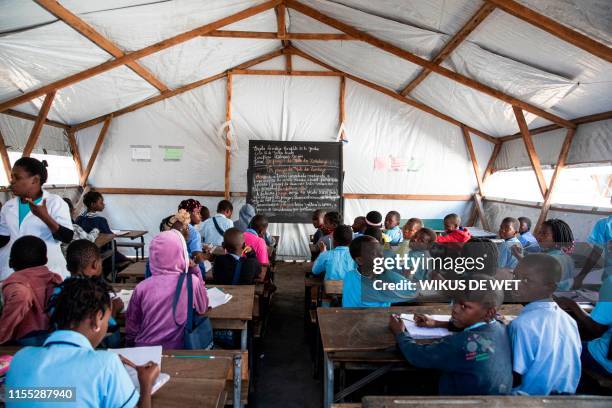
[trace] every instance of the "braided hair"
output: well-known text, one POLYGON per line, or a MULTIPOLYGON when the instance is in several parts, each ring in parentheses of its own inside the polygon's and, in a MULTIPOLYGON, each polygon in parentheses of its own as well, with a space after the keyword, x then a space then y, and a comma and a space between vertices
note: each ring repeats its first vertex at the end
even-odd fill
POLYGON ((87 318, 94 318, 98 312, 105 313, 111 306, 111 302, 109 293, 113 291, 112 287, 101 278, 79 278, 68 278, 59 285, 60 292, 51 296, 49 301, 48 310, 53 310, 51 317, 51 327, 56 327, 59 329, 71 329, 78 325, 87 318))
POLYGON ((557 248, 568 254, 572 252, 574 248, 574 237, 571 229, 569 225, 564 221, 560 219, 548 219, 541 224, 545 225, 551 228, 553 239, 557 248))

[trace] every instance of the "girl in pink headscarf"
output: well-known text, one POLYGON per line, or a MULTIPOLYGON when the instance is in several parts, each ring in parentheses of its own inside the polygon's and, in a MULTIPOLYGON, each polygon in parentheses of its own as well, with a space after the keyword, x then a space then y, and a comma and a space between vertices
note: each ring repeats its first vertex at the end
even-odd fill
POLYGON ((193 285, 193 307, 199 315, 204 315, 208 308, 208 299, 206 289, 197 265, 190 266, 185 239, 179 231, 172 230, 161 233, 154 238, 150 245, 149 254, 149 260, 152 276, 137 285, 130 300, 126 315, 126 342, 128 346, 146 346, 161 345, 165 348, 174 349, 180 349, 184 347, 183 340, 184 327, 187 316, 187 286, 185 281, 176 308, 176 316, 174 317, 172 308, 174 295, 180 274, 190 271, 193 285))

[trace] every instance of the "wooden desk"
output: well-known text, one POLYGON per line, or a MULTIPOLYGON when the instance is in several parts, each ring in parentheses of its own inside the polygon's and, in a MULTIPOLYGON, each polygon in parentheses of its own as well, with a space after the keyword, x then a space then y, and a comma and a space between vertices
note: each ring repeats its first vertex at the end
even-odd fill
POLYGON ((512 408, 516 407, 537 408, 573 408, 577 407, 600 408, 606 408, 612 406, 612 397, 600 396, 585 396, 570 395, 566 396, 548 396, 544 397, 518 396, 454 396, 450 397, 436 396, 367 396, 363 398, 361 406, 365 408, 408 408, 455 407, 477 406, 495 408, 512 408))
POLYGON ((146 262, 142 261, 131 264, 127 267, 117 274, 117 280, 124 281, 122 282, 128 281, 132 281, 139 282, 145 278, 145 274, 146 262))
POLYGON ((231 300, 227 303, 211 310, 208 313, 213 329, 234 330, 241 330, 241 350, 247 350, 248 330, 248 322, 252 320, 253 316, 253 307, 255 292, 255 285, 213 285, 209 289, 216 287, 233 296, 231 300))
POLYGON ((101 260, 103 261, 110 257, 111 259, 111 273, 113 283, 116 277, 116 264, 115 259, 116 243, 114 234, 99 234, 94 242, 100 249, 109 244, 111 244, 111 248, 101 253, 101 260))
MULTIPOLYGON (((433 304, 424 306, 406 306, 386 308, 317 308, 317 314, 324 354, 324 406, 328 408, 335 402, 384 374, 396 366, 407 368, 411 367, 397 349, 395 338, 388 328, 388 323, 390 314, 413 313, 438 314, 451 314, 451 306, 447 304, 433 304), (349 368, 352 364, 372 368, 374 372, 334 396, 334 363, 342 363, 349 368)), ((501 305, 500 313, 508 315, 518 315, 522 309, 522 305, 501 305)))
POLYGON ((145 245, 144 241, 144 237, 149 231, 133 230, 129 230, 125 234, 126 230, 121 230, 122 234, 115 237, 118 238, 122 238, 129 239, 132 241, 140 237, 140 242, 120 242, 116 244, 119 247, 133 247, 136 251, 136 260, 139 260, 138 252, 140 248, 142 255, 142 259, 144 259, 144 249, 145 245))

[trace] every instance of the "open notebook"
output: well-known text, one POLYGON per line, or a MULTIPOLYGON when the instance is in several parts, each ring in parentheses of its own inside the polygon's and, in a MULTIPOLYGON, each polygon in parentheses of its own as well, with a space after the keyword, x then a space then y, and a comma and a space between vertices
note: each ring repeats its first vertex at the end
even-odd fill
POLYGON ((114 296, 111 292, 111 299, 117 297, 118 297, 122 300, 124 304, 124 308, 119 312, 121 313, 125 313, 128 307, 131 298, 134 290, 122 289, 121 290, 115 293, 114 296))
MULTIPOLYGON (((401 314, 401 318, 403 322, 406 329, 412 338, 417 339, 434 339, 443 337, 453 334, 445 328, 431 328, 419 327, 415 324, 414 319, 414 314, 401 314)), ((450 315, 430 315, 430 317, 438 321, 450 321, 450 315)))
MULTIPOLYGON (((159 365, 161 371, 162 346, 151 346, 149 347, 134 347, 130 348, 108 349, 108 351, 121 355, 137 365, 143 365, 151 361, 155 362, 159 365)), ((160 373, 152 388, 151 394, 153 394, 166 383, 170 380, 170 375, 165 373, 160 373)), ((124 365, 134 385, 139 392, 140 390, 137 372, 134 368, 124 365)))
POLYGON ((207 291, 209 302, 209 307, 215 308, 224 304, 230 301, 232 297, 232 295, 224 292, 217 287, 207 289, 207 291))

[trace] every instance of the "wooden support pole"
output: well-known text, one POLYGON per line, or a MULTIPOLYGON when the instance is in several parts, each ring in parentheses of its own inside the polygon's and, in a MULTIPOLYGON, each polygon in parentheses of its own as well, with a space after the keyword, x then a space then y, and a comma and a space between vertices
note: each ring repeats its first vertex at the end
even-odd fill
MULTIPOLYGON (((346 115, 345 106, 346 78, 343 75, 340 79, 340 84, 339 107, 339 125, 342 126, 345 124, 346 115)), ((345 141, 345 132, 343 128, 340 133, 340 139, 345 141)))
POLYGON ((604 44, 594 40, 591 38, 555 21, 550 18, 539 13, 512 0, 486 0, 508 13, 533 25, 569 43, 603 59, 608 62, 612 62, 612 49, 604 44))
POLYGON ((12 177, 12 168, 9 157, 8 155, 6 146, 3 135, 2 134, 0 130, 0 155, 5 174, 6 174, 7 180, 10 184, 12 177))
POLYGON ((85 171, 81 176, 80 183, 83 187, 87 185, 87 181, 99 152, 108 130, 112 119, 112 116, 105 120, 104 124, 100 132, 85 171))
POLYGON ((70 129, 67 133, 67 137, 69 144, 71 152, 73 158, 79 179, 79 181, 82 179, 83 171, 81 159, 74 131, 70 129))
MULTIPOLYGON (((216 30, 202 35, 202 37, 240 38, 277 40, 280 39, 278 32, 263 32, 223 30, 216 30)), ((355 40, 350 36, 343 33, 292 33, 286 32, 282 38, 284 40, 304 40, 327 41, 346 41, 355 40)))
POLYGON ((507 103, 521 108, 534 114, 569 128, 575 128, 574 124, 558 116, 541 109, 536 106, 511 96, 499 90, 486 85, 466 76, 439 65, 433 63, 410 52, 396 46, 387 41, 378 38, 329 16, 324 14, 313 8, 303 4, 296 0, 286 0, 286 5, 291 8, 299 12, 346 33, 350 35, 356 39, 367 43, 410 62, 419 65, 447 78, 507 103))
POLYGON ((475 208, 479 218, 480 218, 483 229, 490 231, 490 227, 487 220, 482 202, 482 198, 481 195, 476 193, 475 195, 474 193, 474 200, 475 208))
POLYGON ((477 183, 478 187, 478 192, 481 196, 484 195, 482 178, 480 174, 480 171, 476 156, 469 131, 465 126, 461 126, 461 127, 466 145, 473 168, 477 183))
POLYGON ((226 133, 226 141, 225 164, 225 171, 224 196, 227 201, 230 197, 230 182, 231 160, 231 135, 230 131, 231 113, 231 106, 232 84, 232 75, 230 72, 227 76, 226 93, 226 126, 227 124, 226 133))
MULTIPOLYGON (((472 17, 443 47, 438 54, 431 62, 438 65, 442 63, 480 24, 495 8, 495 6, 485 2, 472 17)), ((406 96, 424 80, 432 72, 427 69, 423 69, 416 78, 411 81, 399 94, 406 96)))
POLYGON ((74 84, 97 75, 108 71, 117 67, 169 48, 241 20, 248 18, 272 8, 281 3, 282 0, 270 0, 223 18, 174 36, 136 51, 126 54, 121 57, 110 60, 96 66, 87 69, 23 94, 15 98, 0 103, 0 112, 29 101, 40 96, 74 84))
POLYGON ((56 92, 53 91, 47 94, 42 105, 37 118, 32 129, 23 151, 22 157, 29 157, 32 151, 36 145, 43 127, 49 111, 51 107, 56 92))
POLYGON ((230 71, 232 75, 260 75, 283 76, 285 75, 298 76, 329 77, 332 76, 343 76, 343 74, 339 72, 319 71, 294 71, 288 72, 284 70, 262 70, 240 69, 235 69, 230 71))
MULTIPOLYGON (((17 111, 12 109, 8 109, 1 113, 4 114, 15 117, 32 121, 37 121, 37 115, 33 115, 28 113, 17 111)), ((44 124, 50 126, 67 130, 71 127, 66 124, 51 120, 46 119, 44 124)))
POLYGON ((523 140, 539 186, 542 196, 545 197, 547 193, 547 188, 545 179, 541 167, 541 163, 534 145, 521 108, 513 106, 514 113, 520 130, 522 135, 523 140))
MULTIPOLYGON (((492 174, 495 162, 502 147, 503 142, 495 145, 482 178, 482 182, 483 186, 488 177, 492 174)), ((478 217, 478 213, 477 204, 474 197, 474 205, 472 209, 470 217, 467 226, 474 226, 478 217)))
POLYGON ((568 129, 565 139, 563 144, 548 188, 542 206, 541 212, 535 227, 533 231, 538 231, 543 222, 545 221, 551 205, 551 201, 558 176, 565 166, 566 159, 575 133, 575 129, 568 129))

